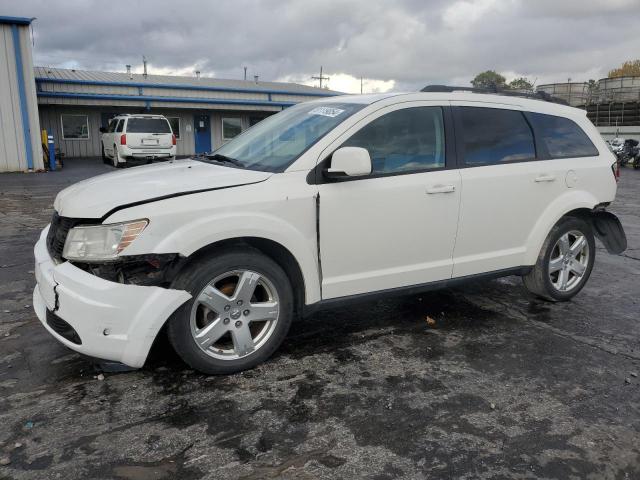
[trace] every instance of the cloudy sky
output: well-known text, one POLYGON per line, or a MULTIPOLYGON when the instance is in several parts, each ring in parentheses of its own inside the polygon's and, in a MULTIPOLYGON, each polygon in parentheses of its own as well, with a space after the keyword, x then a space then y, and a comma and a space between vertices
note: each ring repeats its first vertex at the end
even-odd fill
POLYGON ((146 55, 151 73, 190 75, 199 69, 204 77, 243 78, 243 66, 247 66, 249 79, 258 74, 262 80, 283 80, 314 84, 310 77, 318 74, 321 64, 333 90, 360 92, 360 77, 364 78, 364 91, 415 90, 430 82, 467 85, 477 72, 495 68, 509 79, 522 75, 539 84, 557 81, 599 79, 627 59, 640 58, 640 0, 288 0, 178 1, 0 0, 0 15, 38 17, 34 23, 35 61, 36 65, 124 72, 127 63, 140 72, 142 55, 146 55))

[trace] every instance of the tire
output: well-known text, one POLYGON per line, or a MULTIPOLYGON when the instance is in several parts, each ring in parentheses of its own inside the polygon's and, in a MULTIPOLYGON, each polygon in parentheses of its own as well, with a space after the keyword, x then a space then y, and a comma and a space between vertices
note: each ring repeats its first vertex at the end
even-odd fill
POLYGON ((251 247, 227 249, 211 258, 200 258, 191 262, 173 283, 172 288, 186 290, 192 294, 192 298, 177 310, 169 321, 167 331, 170 342, 180 357, 193 368, 205 374, 229 374, 252 368, 268 359, 282 343, 288 331, 294 315, 293 291, 288 276, 277 263, 251 247))
POLYGON ((533 294, 550 301, 568 301, 578 293, 585 285, 589 277, 593 267, 595 256, 595 245, 594 236, 590 225, 585 221, 577 217, 567 216, 560 220, 551 230, 542 247, 536 263, 532 270, 523 277, 524 286, 533 294), (580 236, 584 238, 584 242, 578 240, 580 236), (563 280, 565 285, 562 289, 563 280))

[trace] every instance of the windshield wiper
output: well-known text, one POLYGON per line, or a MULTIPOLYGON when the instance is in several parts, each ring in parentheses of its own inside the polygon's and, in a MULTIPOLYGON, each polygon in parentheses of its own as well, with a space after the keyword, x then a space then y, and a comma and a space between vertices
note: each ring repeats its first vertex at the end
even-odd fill
POLYGON ((238 160, 218 153, 211 154, 205 154, 206 158, 217 161, 221 163, 227 163, 231 164, 240 168, 245 168, 244 164, 238 160))

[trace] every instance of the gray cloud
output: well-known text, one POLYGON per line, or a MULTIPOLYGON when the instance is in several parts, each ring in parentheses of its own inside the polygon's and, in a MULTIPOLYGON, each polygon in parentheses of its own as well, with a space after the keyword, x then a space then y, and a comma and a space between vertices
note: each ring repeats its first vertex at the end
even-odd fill
POLYGON ((35 59, 38 64, 89 69, 124 70, 124 64, 140 65, 142 54, 146 54, 153 68, 176 72, 200 69, 204 74, 240 79, 243 65, 266 81, 287 78, 305 81, 323 65, 328 74, 346 73, 355 76, 396 82, 396 89, 414 89, 426 83, 467 82, 479 71, 491 68, 512 75, 524 75, 542 82, 567 79, 583 80, 605 76, 608 70, 631 58, 639 56, 640 48, 637 21, 640 16, 640 0, 434 0, 274 1, 146 1, 110 2, 22 0, 18 3, 0 0, 1 11, 7 15, 35 16, 35 59))

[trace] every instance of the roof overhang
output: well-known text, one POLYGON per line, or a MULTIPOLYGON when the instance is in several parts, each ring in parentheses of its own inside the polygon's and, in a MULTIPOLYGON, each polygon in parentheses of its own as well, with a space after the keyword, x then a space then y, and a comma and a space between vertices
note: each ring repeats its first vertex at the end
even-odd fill
POLYGON ((30 18, 26 17, 1 16, 0 17, 0 24, 23 25, 28 26, 37 18, 33 17, 30 18))

